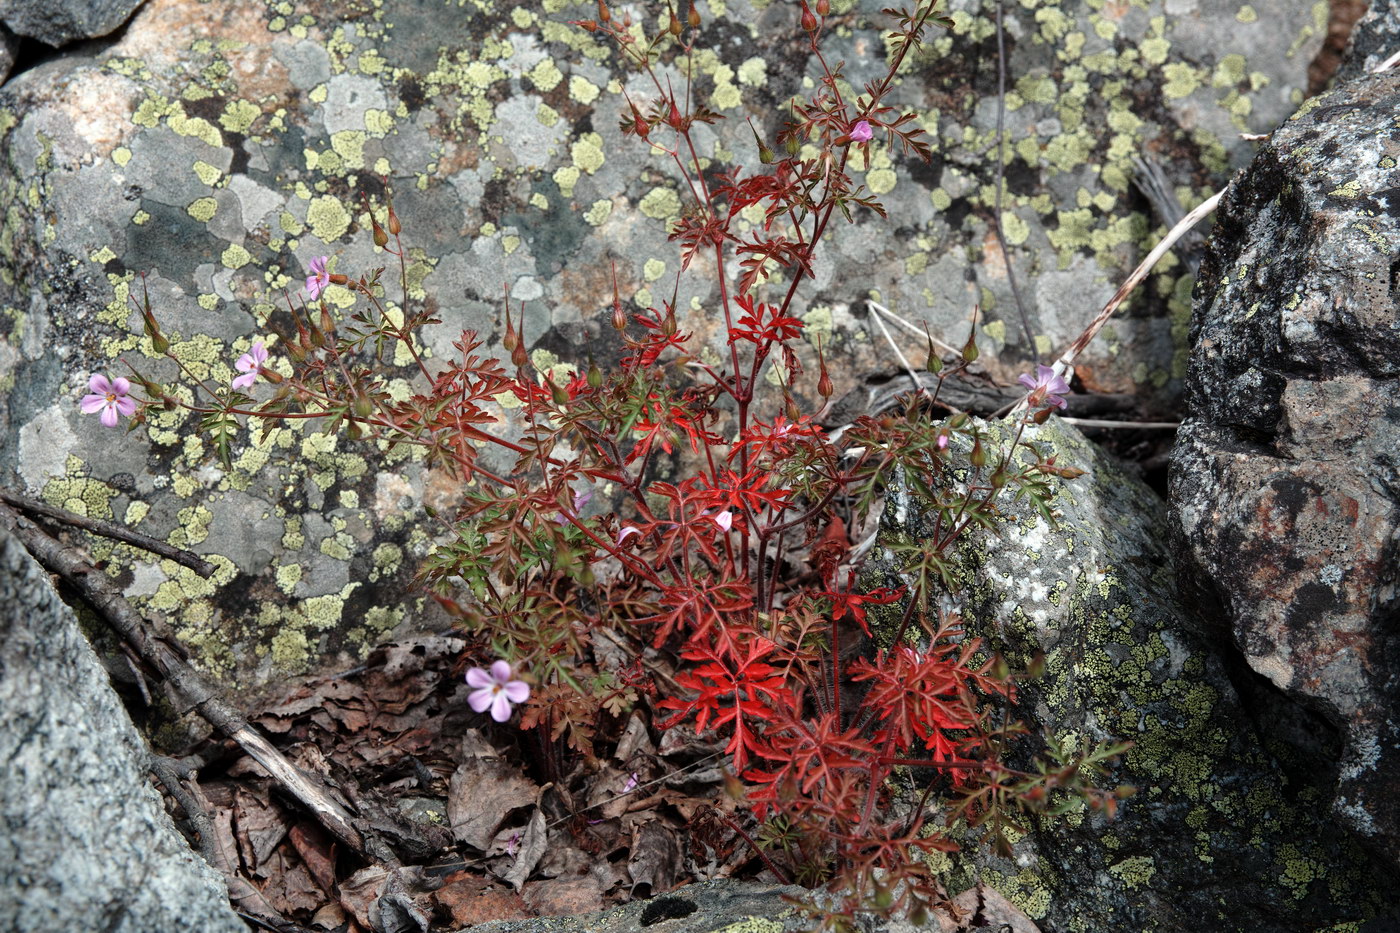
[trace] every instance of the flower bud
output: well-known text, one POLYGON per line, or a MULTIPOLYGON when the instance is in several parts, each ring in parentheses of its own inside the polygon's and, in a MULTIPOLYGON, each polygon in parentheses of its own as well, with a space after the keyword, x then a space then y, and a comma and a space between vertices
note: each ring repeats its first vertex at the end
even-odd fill
POLYGON ((801 417, 801 413, 800 409, 792 396, 785 391, 784 394, 786 415, 789 421, 795 422, 799 421, 801 417))
POLYGON ((683 28, 681 22, 677 17, 673 11, 671 11, 668 29, 672 36, 679 36, 683 28))
POLYGON ((795 135, 789 135, 784 142, 784 147, 786 152, 789 156, 793 156, 797 155, 802 145, 795 135))
POLYGON ((509 352, 514 353, 520 342, 519 337, 513 325, 509 309, 507 306, 505 333, 502 338, 502 346, 509 352))
POLYGON ((701 25, 701 18, 697 8, 695 0, 691 0, 690 8, 688 12, 687 19, 689 26, 694 29, 698 29, 701 25))
POLYGON ((816 7, 816 12, 819 16, 824 17, 828 16, 830 12, 830 5, 829 0, 817 0, 816 7))
POLYGON ((351 421, 348 426, 347 435, 350 440, 358 440, 363 437, 364 431, 359 422, 351 421))
POLYGON ((153 347, 156 353, 163 354, 168 353, 170 345, 168 339, 164 337, 161 331, 158 330, 151 336, 153 347))
POLYGON ((284 382, 284 377, 276 371, 266 367, 259 367, 259 374, 273 384, 278 384, 284 382))
POLYGON ((673 308, 668 307, 666 315, 662 322, 662 333, 667 337, 672 337, 676 334, 678 327, 675 315, 673 308))
POLYGON ((597 389, 601 386, 603 379, 600 368, 593 362, 590 363, 586 376, 586 381, 588 386, 593 389, 597 389))
POLYGON ((393 209, 391 203, 388 208, 388 230, 391 235, 397 236, 401 231, 401 225, 393 209))
POLYGON ((1043 425, 1054 411, 1053 407, 1044 407, 1037 411, 1033 416, 1033 421, 1039 425, 1043 425))
POLYGON ((974 440, 974 445, 969 457, 971 464, 976 467, 981 467, 986 465, 988 459, 986 451, 983 446, 980 437, 974 440))
POLYGON ((373 414, 373 405, 368 396, 363 393, 359 393, 355 397, 352 404, 353 410, 356 416, 360 418, 367 418, 373 414))
POLYGON ((555 383, 551 378, 547 378, 547 384, 550 390, 552 399, 555 404, 559 406, 563 406, 567 404, 569 400, 569 396, 567 390, 563 387, 555 383))
POLYGON ((523 344, 518 341, 511 353, 512 363, 517 367, 523 367, 528 363, 529 359, 528 354, 523 344))
POLYGON ((388 235, 375 219, 371 215, 372 235, 373 241, 376 246, 382 248, 386 247, 388 242, 388 235))
POLYGON ((579 21, 575 21, 572 23, 590 32, 595 32, 598 27, 598 23, 593 20, 583 20, 579 21))
POLYGON ((820 375, 818 383, 818 393, 825 400, 830 398, 834 390, 824 359, 824 354, 820 346, 818 346, 819 359, 820 363, 820 375))
POLYGON ((813 34, 818 28, 818 21, 804 0, 802 5, 801 24, 803 30, 813 34))
POLYGON ((976 360, 980 354, 976 344, 975 334, 970 336, 962 351, 962 357, 965 362, 970 363, 976 360))
POLYGON ((328 336, 332 335, 335 330, 335 325, 326 303, 323 299, 320 305, 320 329, 328 336))
POLYGON ((605 23, 610 21, 611 17, 610 10, 605 0, 598 0, 598 21, 605 23))
POLYGON ((996 470, 990 478, 990 483, 994 489, 1000 489, 1007 483, 1007 476, 1003 470, 996 470))
POLYGON ((613 305, 612 319, 611 321, 612 325, 617 331, 621 332, 625 330, 627 325, 627 317, 620 300, 615 297, 613 305))

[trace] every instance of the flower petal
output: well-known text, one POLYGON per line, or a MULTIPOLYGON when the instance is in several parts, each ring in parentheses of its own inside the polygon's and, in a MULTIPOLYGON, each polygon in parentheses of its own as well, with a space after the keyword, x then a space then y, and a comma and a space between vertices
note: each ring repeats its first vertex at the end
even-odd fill
POLYGON ((106 404, 106 399, 105 394, 91 394, 84 396, 81 402, 81 409, 83 413, 88 414, 94 413, 102 409, 106 404))
POLYGON ((123 377, 116 377, 112 382, 112 388, 115 394, 124 396, 130 392, 130 381, 123 377))
POLYGON ((138 406, 136 400, 129 397, 123 396, 114 403, 117 410, 121 415, 130 416, 135 412, 138 406))
POLYGON ((495 684, 489 673, 485 670, 481 668, 472 668, 466 672, 465 679, 467 684, 472 687, 480 689, 488 689, 495 684))
POLYGON ((107 427, 116 427, 119 422, 118 414, 114 403, 109 403, 104 405, 100 419, 102 424, 107 427))
POLYGON ((522 681, 516 680, 506 684, 504 688, 504 693, 511 703, 518 704, 525 702, 529 697, 530 693, 530 689, 529 685, 522 681))
POLYGON ((512 674, 511 666, 506 660, 497 660, 490 666, 490 676, 496 684, 504 685, 511 680, 512 674))
POLYGON ((469 694, 468 699, 469 706, 477 713, 485 712, 492 704, 494 696, 494 692, 489 688, 484 688, 473 691, 469 694))
POLYGON ((511 704, 504 693, 497 693, 492 700, 490 710, 492 719, 499 723, 504 723, 511 717, 511 704))
POLYGON ((233 389, 240 390, 252 386, 256 380, 256 373, 248 372, 233 379, 231 384, 233 389))

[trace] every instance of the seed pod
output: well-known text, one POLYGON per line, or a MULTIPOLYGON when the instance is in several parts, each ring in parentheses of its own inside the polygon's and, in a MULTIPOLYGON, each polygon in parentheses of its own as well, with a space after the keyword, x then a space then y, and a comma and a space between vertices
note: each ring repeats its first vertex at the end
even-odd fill
POLYGON ((511 317, 509 307, 507 308, 505 332, 502 338, 502 346, 509 352, 513 353, 520 342, 519 338, 515 330, 511 317))
POLYGON ((601 386, 603 379, 600 368, 591 360, 586 376, 586 382, 589 387, 593 389, 597 389, 601 386))
POLYGON ((975 439, 973 448, 970 454, 969 458, 972 465, 979 468, 986 465, 987 461, 987 454, 982 444, 980 437, 975 439))
POLYGON ((691 0, 690 8, 687 15, 687 20, 690 27, 694 29, 700 28, 702 22, 695 0, 691 0))
POLYGON ((834 390, 824 359, 824 354, 819 344, 818 348, 820 365, 820 375, 818 383, 818 393, 825 400, 830 398, 834 390))
POLYGON ((802 6, 801 25, 804 30, 809 33, 815 33, 818 27, 818 21, 804 0, 802 6))
POLYGON ((373 241, 376 246, 382 248, 387 247, 388 235, 371 214, 372 235, 373 241))
POLYGON ((368 396, 363 393, 359 393, 355 397, 352 404, 353 410, 356 416, 360 418, 367 418, 373 414, 373 405, 368 396))
POLYGON ((830 5, 829 0, 817 0, 816 7, 816 11, 819 16, 824 17, 828 16, 830 12, 830 5))
POLYGON ((156 353, 163 354, 167 353, 169 349, 169 342, 158 329, 151 338, 153 347, 156 353))
POLYGON ((333 319, 329 312, 326 302, 323 300, 320 305, 320 330, 329 337, 334 334, 335 326, 333 319))
POLYGON ((970 336, 962 351, 962 357, 965 362, 970 363, 976 360, 980 354, 976 344, 975 334, 970 336))
POLYGON ((627 317, 620 301, 615 297, 613 305, 612 319, 611 324, 617 331, 621 332, 625 330, 627 325, 627 317))
POLYGON ((611 14, 609 8, 604 0, 598 0, 598 21, 605 23, 611 21, 611 14))
POLYGON ((784 142, 784 146, 785 150, 789 156, 793 156, 797 155, 802 145, 795 135, 789 135, 784 142))
POLYGON ((563 406, 567 404, 569 400, 569 396, 567 390, 553 382, 552 378, 547 378, 547 383, 550 389, 553 402, 559 406, 563 406))
POLYGON ((927 352, 925 364, 926 371, 935 374, 939 373, 943 367, 943 363, 940 356, 935 349, 931 336, 926 334, 927 340, 927 352))
POLYGON ((671 337, 675 335, 677 331, 677 322, 675 316, 674 309, 668 307, 666 315, 662 322, 662 333, 667 337, 671 337))
POLYGON ((670 20, 668 30, 672 36, 679 36, 684 28, 672 9, 670 13, 670 20))
POLYGON ((1036 412, 1033 417, 1033 421, 1039 425, 1043 425, 1054 411, 1053 407, 1045 407, 1036 412))
POLYGON ((522 343, 518 342, 517 343, 511 354, 512 363, 517 367, 524 367, 529 361, 528 353, 522 343))
POLYGON ((401 225, 395 213, 391 202, 388 208, 388 230, 391 235, 397 236, 401 231, 401 225))

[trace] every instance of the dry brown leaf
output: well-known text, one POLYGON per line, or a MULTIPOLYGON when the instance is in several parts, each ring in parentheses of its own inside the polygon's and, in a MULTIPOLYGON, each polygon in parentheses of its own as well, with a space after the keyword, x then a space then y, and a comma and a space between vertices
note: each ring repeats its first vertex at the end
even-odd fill
POLYGON ((669 889, 674 885, 680 860, 680 848, 675 829, 658 820, 653 820, 642 824, 634 831, 628 868, 632 883, 631 893, 635 897, 645 898, 669 889))
POLYGON ((486 850, 499 829, 515 810, 536 805, 543 789, 513 767, 498 759, 470 757, 459 765, 450 782, 447 804, 448 817, 455 839, 480 851, 486 850))
POLYGON ((324 892, 329 896, 335 889, 334 859, 331 842, 323 830, 316 824, 304 821, 293 825, 289 831, 288 837, 312 877, 324 892))
POLYGON ((988 928, 1005 933, 1041 933, 1040 929, 1030 918, 992 887, 985 885, 979 885, 963 892, 953 899, 953 905, 961 918, 960 922, 940 911, 938 916, 943 933, 960 933, 988 928))
POLYGON ((340 904, 360 926, 366 929, 373 929, 371 918, 371 910, 377 903, 380 893, 388 878, 389 872, 382 867, 372 866, 358 871, 349 878, 339 882, 338 891, 340 904))
POLYGON ((522 898, 541 917, 578 915, 597 911, 606 906, 601 885, 597 878, 585 875, 566 879, 553 879, 528 883, 522 891, 522 898))
POLYGON ((256 791, 247 786, 241 786, 235 792, 233 805, 235 816, 235 837, 239 843, 243 862, 255 877, 268 878, 271 870, 267 864, 276 848, 287 834, 289 822, 279 808, 268 799, 265 791, 256 791))
POLYGON ((454 927, 463 927, 493 920, 526 919, 535 915, 517 893, 490 884, 486 879, 459 871, 433 893, 432 898, 437 907, 448 914, 454 927))
POLYGON ((523 832, 515 850, 514 861, 502 877, 519 892, 546 851, 548 834, 543 813, 537 807, 523 832))

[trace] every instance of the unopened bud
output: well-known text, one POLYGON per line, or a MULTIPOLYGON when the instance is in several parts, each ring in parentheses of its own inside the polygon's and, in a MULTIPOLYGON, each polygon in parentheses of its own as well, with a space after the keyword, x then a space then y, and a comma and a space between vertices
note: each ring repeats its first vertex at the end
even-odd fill
POLYGON ((552 379, 547 379, 547 383, 550 389, 552 398, 555 404, 559 406, 567 405, 570 396, 565 388, 554 383, 552 379))
POLYGON ((801 24, 803 30, 813 34, 818 28, 818 20, 804 1, 802 5, 801 24))
POLYGON ((611 322, 613 327, 620 332, 625 330, 627 325, 627 317, 620 301, 615 298, 613 306, 612 318, 611 322))
POLYGON ((876 907, 880 909, 887 909, 893 904, 893 893, 890 888, 882 885, 877 885, 874 894, 874 902, 876 907))
POLYGON ((794 398, 789 394, 785 392, 785 411, 788 419, 793 422, 797 422, 801 417, 801 412, 794 398))
POLYGON ((276 371, 266 367, 260 367, 259 374, 273 384, 279 384, 284 381, 284 377, 276 371))
POLYGON ((360 393, 355 396, 352 405, 355 415, 360 418, 368 418, 373 412, 373 406, 371 401, 367 395, 360 393))
POLYGON ((984 466, 987 462, 987 454, 982 444, 980 437, 975 440, 969 459, 973 466, 980 467, 984 466))
POLYGON ((672 36, 679 36, 683 28, 681 22, 672 10, 670 14, 670 20, 668 30, 672 36))
POLYGON ((829 0, 817 0, 816 7, 816 13, 820 16, 825 17, 829 15, 830 11, 830 5, 829 0))
POLYGON ((611 14, 609 8, 604 0, 598 0, 598 20, 605 23, 611 20, 611 14))
POLYGON ((1004 470, 996 470, 990 478, 990 483, 994 489, 1000 489, 1006 484, 1007 478, 1004 470))
POLYGON ((662 322, 662 333, 667 337, 671 337, 675 335, 677 331, 677 323, 673 309, 668 307, 666 315, 662 322))
POLYGON ((168 352, 170 345, 168 339, 164 337, 162 333, 157 330, 151 337, 153 348, 157 354, 164 354, 168 352))
POLYGON ((691 0, 690 8, 688 12, 687 19, 689 26, 694 29, 698 29, 701 25, 701 18, 696 5, 696 0, 691 0))
POLYGON ((320 305, 320 327, 323 333, 329 336, 333 334, 335 330, 335 325, 326 303, 323 299, 320 305))
POLYGON ((522 343, 518 342, 511 353, 512 363, 517 367, 524 367, 529 361, 528 353, 522 343))
POLYGON ((976 360, 979 356, 979 352, 975 340, 975 335, 970 336, 962 351, 962 357, 965 362, 970 363, 976 360))
POLYGON ((791 156, 797 155, 802 145, 795 135, 789 135, 784 143, 784 147, 787 154, 791 156))
POLYGON ((362 438, 365 433, 359 422, 351 421, 348 426, 347 435, 350 440, 358 440, 362 438))
POLYGON ((601 371, 596 364, 591 361, 585 378, 588 386, 593 389, 597 389, 601 386, 603 379, 601 371))
POLYGON ((388 208, 388 230, 391 235, 397 236, 401 231, 401 225, 393 209, 391 203, 388 208))
POLYGON ((824 354, 819 345, 818 347, 820 366, 820 375, 818 383, 818 393, 825 400, 830 398, 834 390, 824 359, 824 354))
POLYGON ((583 20, 579 21, 574 21, 574 24, 590 32, 595 32, 598 27, 598 23, 593 20, 583 20))
POLYGON ((386 232, 372 216, 371 218, 373 242, 378 247, 383 248, 387 246, 388 240, 388 236, 386 232))
POLYGON ((1055 410, 1051 407, 1045 407, 1037 411, 1033 416, 1033 421, 1039 425, 1043 425, 1055 410))

